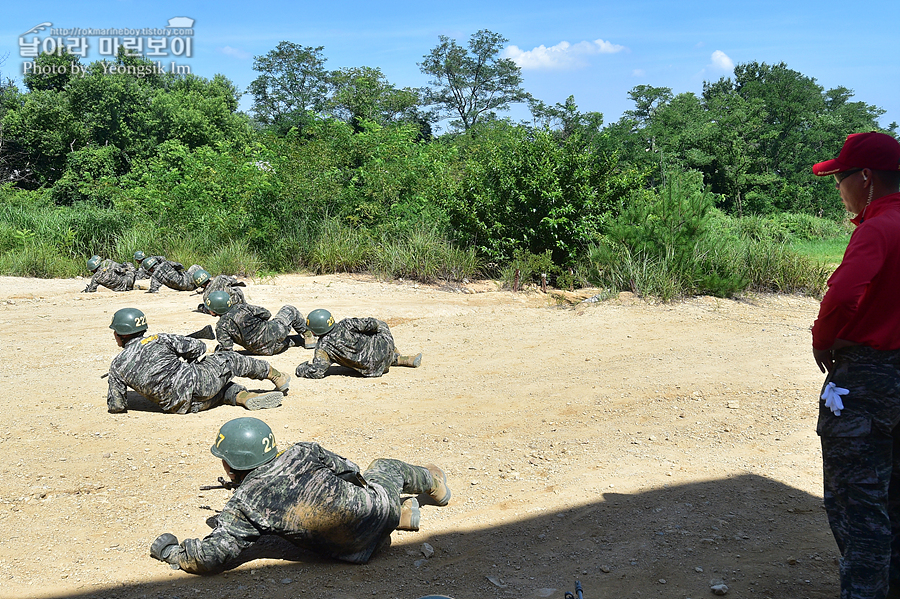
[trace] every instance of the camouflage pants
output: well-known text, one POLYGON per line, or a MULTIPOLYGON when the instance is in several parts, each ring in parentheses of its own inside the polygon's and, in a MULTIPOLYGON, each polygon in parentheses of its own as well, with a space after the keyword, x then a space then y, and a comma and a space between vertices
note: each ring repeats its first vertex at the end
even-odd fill
POLYGON ((295 306, 284 305, 277 313, 267 324, 269 328, 268 337, 274 340, 273 347, 265 349, 271 349, 271 354, 267 352, 263 355, 272 355, 283 352, 289 347, 302 346, 304 342, 289 339, 292 330, 301 335, 307 330, 305 317, 295 306))
POLYGON ((193 413, 210 409, 222 403, 230 405, 236 405, 236 395, 247 388, 232 381, 233 377, 243 377, 258 380, 266 379, 269 371, 269 366, 268 362, 247 356, 231 351, 224 351, 208 355, 203 361, 196 365, 198 372, 198 382, 193 391, 190 412, 193 413))
POLYGON ((841 599, 884 599, 890 586, 900 591, 900 426, 900 351, 878 351, 865 346, 855 346, 835 351, 833 371, 826 380, 850 391, 843 398, 844 410, 836 417, 820 399, 817 432, 821 438, 823 460, 824 502, 831 528, 842 557, 840 567, 841 599))
POLYGON ((417 494, 429 492, 433 485, 432 475, 427 468, 413 465, 394 459, 380 458, 373 461, 362 475, 368 483, 378 484, 386 490, 389 497, 397 499, 391 510, 391 520, 393 524, 391 530, 395 529, 400 517, 400 494, 417 494))
POLYGON ((361 523, 366 523, 353 532, 359 538, 368 538, 373 540, 367 547, 355 553, 332 553, 336 558, 353 563, 366 563, 374 552, 386 542, 399 523, 401 507, 400 498, 401 494, 413 494, 426 493, 432 488, 433 480, 430 472, 424 467, 416 466, 394 459, 381 458, 373 461, 362 475, 368 485, 367 489, 347 487, 352 490, 334 504, 333 509, 359 513, 361 523))

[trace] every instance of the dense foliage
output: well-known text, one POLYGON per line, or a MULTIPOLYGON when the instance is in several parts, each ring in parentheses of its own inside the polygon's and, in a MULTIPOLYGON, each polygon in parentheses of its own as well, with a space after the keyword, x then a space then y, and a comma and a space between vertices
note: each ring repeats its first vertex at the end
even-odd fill
MULTIPOLYGON (((327 71, 324 49, 283 42, 253 63, 260 76, 251 83, 252 117, 238 111, 239 92, 227 78, 155 73, 143 59, 120 54, 114 63, 92 62, 84 75, 26 76, 24 91, 7 82, 0 86, 0 273, 66 277, 80 272, 91 253, 125 260, 137 249, 202 264, 211 270, 252 274, 307 269, 317 272, 360 271, 432 281, 485 275, 536 282, 544 275, 560 287, 590 284, 667 298, 694 293, 730 295, 749 288, 817 293, 824 284, 825 268, 792 252, 791 240, 843 235, 841 206, 830 183, 811 176, 810 164, 836 154, 848 132, 878 129, 879 108, 853 100, 846 88, 827 90, 783 64, 750 63, 736 66, 734 77, 704 84, 702 96, 641 85, 629 92, 636 107, 605 127, 602 114, 579 111, 573 97, 551 107, 525 93, 517 65, 500 57, 503 37, 479 30, 464 47, 445 37, 419 66, 434 78, 432 89, 396 88, 377 67, 358 67, 327 71), (528 124, 499 119, 495 112, 517 101, 527 101, 534 117, 528 124), (453 131, 434 138, 431 127, 439 115, 455 116, 453 131)), ((68 64, 78 57, 43 55, 38 62, 68 64)))

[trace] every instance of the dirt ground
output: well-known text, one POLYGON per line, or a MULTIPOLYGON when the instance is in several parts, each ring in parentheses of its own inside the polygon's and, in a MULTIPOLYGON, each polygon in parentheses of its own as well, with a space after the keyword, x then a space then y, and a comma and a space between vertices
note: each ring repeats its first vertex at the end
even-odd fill
MULTIPOLYGON (((294 275, 247 283, 248 301, 273 310, 290 303, 305 313, 324 306, 337 317, 374 316, 388 321, 401 351, 425 353, 420 369, 396 368, 377 380, 335 374, 318 381, 294 379, 282 408, 254 413, 272 425, 280 445, 311 439, 365 467, 376 456, 444 466, 454 495, 449 507, 423 506, 420 532, 394 532, 391 546, 362 566, 321 559, 273 537, 265 537, 225 573, 201 577, 174 570, 148 556, 150 543, 163 531, 185 538, 206 536, 206 520, 227 501, 230 491, 197 489, 224 474, 209 448, 224 421, 251 413, 228 406, 193 415, 167 415, 132 393, 128 414, 107 414, 105 372, 118 350, 108 326, 116 309, 132 305, 146 312, 151 332, 191 332, 215 321, 195 311, 198 295, 176 291, 80 294, 87 281, 0 278, 0 457, 0 597, 203 598, 415 598, 432 593, 464 598, 561 598, 581 580, 585 598, 695 598, 714 596, 710 586, 724 582, 731 598, 837 598, 837 553, 822 506, 820 452, 815 429, 816 397, 823 378, 811 358, 809 328, 819 306, 815 299, 796 296, 753 296, 734 301, 703 297, 670 304, 650 304, 626 295, 601 302, 577 302, 597 292, 589 289, 566 298, 533 290, 514 294, 487 280, 451 288, 361 277, 294 275)), ((277 368, 291 372, 313 352, 296 347, 270 360, 277 368)), ((252 389, 270 389, 270 382, 243 381, 252 389)))

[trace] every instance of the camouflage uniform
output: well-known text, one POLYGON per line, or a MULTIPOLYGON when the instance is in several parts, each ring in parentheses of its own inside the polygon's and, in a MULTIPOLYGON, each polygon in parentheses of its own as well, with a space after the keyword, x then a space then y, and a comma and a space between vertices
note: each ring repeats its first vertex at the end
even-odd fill
MULTIPOLYGON (((138 268, 136 273, 135 280, 151 279, 152 275, 143 268, 142 261, 138 268)), ((161 263, 166 261, 165 256, 151 256, 157 260, 157 263, 161 263)))
POLYGON ((244 303, 233 307, 225 314, 220 316, 216 329, 216 336, 221 350, 232 350, 236 342, 253 354, 270 356, 284 351, 289 347, 303 344, 302 340, 296 343, 289 337, 292 329, 301 335, 307 330, 304 316, 297 308, 287 305, 282 307, 273 319, 268 309, 244 303))
POLYGON ((198 265, 193 265, 185 271, 182 264, 171 261, 162 261, 154 267, 150 284, 149 292, 153 293, 158 292, 159 288, 163 285, 176 290, 183 291, 190 291, 197 288, 193 280, 193 273, 202 268, 198 265))
POLYGON ((820 401, 817 431, 821 438, 824 480, 824 501, 831 528, 841 554, 842 599, 885 597, 889 586, 900 585, 900 524, 897 517, 900 512, 900 470, 895 456, 900 455, 900 438, 896 428, 900 421, 900 350, 881 351, 865 346, 853 346, 834 351, 834 369, 826 380, 850 391, 843 399, 844 409, 837 417, 820 401))
POLYGON ((347 318, 336 323, 330 331, 318 338, 313 360, 298 365, 295 376, 314 379, 322 379, 330 365, 334 362, 357 371, 367 377, 377 377, 388 371, 397 358, 393 337, 386 323, 374 318, 347 318))
POLYGON ((204 288, 198 289, 198 292, 202 290, 202 302, 198 307, 199 311, 206 314, 211 314, 205 303, 211 293, 215 291, 224 291, 228 293, 231 299, 232 305, 245 304, 246 300, 241 288, 242 284, 234 277, 230 275, 217 275, 211 279, 204 288))
POLYGON ((129 263, 118 263, 110 259, 107 259, 102 261, 98 269, 94 272, 90 281, 83 291, 89 293, 96 292, 99 284, 116 292, 129 291, 133 289, 136 274, 133 266, 129 263))
POLYGON ((186 539, 166 561, 179 564, 184 571, 197 573, 215 570, 236 557, 263 534, 275 534, 299 546, 330 557, 353 563, 366 563, 400 522, 400 494, 428 493, 434 481, 428 469, 392 459, 376 459, 361 476, 357 465, 311 442, 301 442, 292 446, 269 462, 251 471, 241 483, 218 517, 216 529, 203 539, 186 539))
POLYGON ((200 364, 195 361, 206 354, 206 346, 202 341, 181 335, 161 333, 130 340, 112 362, 109 371, 108 409, 112 414, 127 411, 126 387, 130 387, 161 407, 167 413, 191 413, 209 409, 223 403, 236 405, 235 396, 246 388, 231 381, 235 376, 261 380, 268 378, 269 366, 267 362, 231 352, 220 352, 207 356, 200 364))

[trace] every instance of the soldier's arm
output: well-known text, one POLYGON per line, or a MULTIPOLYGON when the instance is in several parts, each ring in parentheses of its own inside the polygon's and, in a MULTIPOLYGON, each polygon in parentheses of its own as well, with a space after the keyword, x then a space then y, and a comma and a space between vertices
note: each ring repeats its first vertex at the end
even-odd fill
POLYGON ((108 379, 108 394, 107 401, 109 413, 123 413, 127 411, 127 386, 123 380, 110 368, 108 379))
POLYGON ((188 361, 193 361, 202 356, 206 353, 206 346, 201 340, 181 335, 173 335, 160 335, 160 340, 168 344, 177 355, 188 361))
POLYGON ((162 281, 159 276, 160 272, 157 266, 157 271, 151 275, 150 279, 150 283, 148 292, 152 293, 156 293, 162 285, 162 281))
POLYGON ((227 504, 218 518, 218 527, 204 539, 187 539, 175 550, 175 554, 168 561, 173 564, 176 557, 178 566, 187 572, 200 573, 216 571, 229 561, 235 558, 259 538, 260 534, 251 522, 247 521, 239 511, 232 509, 227 504))
POLYGON ((325 374, 332 362, 329 355, 324 349, 317 347, 315 351, 313 361, 305 362, 297 366, 295 373, 297 377, 313 379, 320 379, 324 378, 325 374))
POLYGON ((216 351, 232 351, 234 347, 234 336, 230 326, 228 325, 229 321, 222 316, 216 326, 216 340, 219 342, 216 351))
POLYGON ((99 276, 101 272, 99 270, 93 274, 89 283, 83 291, 84 292, 92 293, 96 291, 98 287, 99 283, 99 276))

